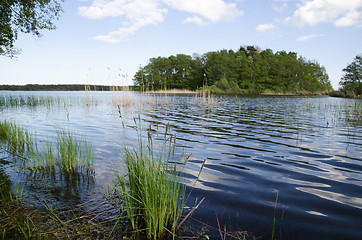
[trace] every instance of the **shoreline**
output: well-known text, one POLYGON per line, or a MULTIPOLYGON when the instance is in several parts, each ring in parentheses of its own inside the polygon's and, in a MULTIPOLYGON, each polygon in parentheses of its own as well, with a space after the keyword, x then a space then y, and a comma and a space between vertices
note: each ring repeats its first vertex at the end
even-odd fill
POLYGON ((200 94, 211 95, 246 96, 318 96, 329 95, 332 91, 323 91, 311 92, 303 90, 299 91, 289 91, 283 92, 265 91, 261 93, 230 92, 225 91, 221 92, 216 92, 212 90, 208 89, 189 90, 185 89, 173 89, 161 90, 145 91, 135 90, 134 87, 129 87, 129 90, 121 90, 123 89, 115 90, 111 90, 111 88, 106 88, 103 86, 97 86, 96 84, 95 89, 97 90, 77 89, 66 89, 68 90, 60 89, 40 89, 42 88, 34 89, 29 89, 25 88, 21 89, 1 89, 0 87, 0 92, 21 92, 19 91, 32 92, 52 91, 59 92, 57 91, 73 92, 78 91, 83 92, 123 92, 128 91, 149 94, 200 94))

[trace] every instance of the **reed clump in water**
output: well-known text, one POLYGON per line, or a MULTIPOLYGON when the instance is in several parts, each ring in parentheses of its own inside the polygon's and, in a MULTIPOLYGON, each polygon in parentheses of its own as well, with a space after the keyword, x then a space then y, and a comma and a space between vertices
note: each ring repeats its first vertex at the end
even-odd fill
MULTIPOLYGON (((96 224, 86 219, 93 219, 94 216, 88 216, 81 212, 70 211, 65 212, 58 210, 53 210, 47 202, 41 200, 35 196, 42 206, 42 209, 37 208, 34 203, 27 203, 23 202, 23 190, 18 183, 14 194, 13 193, 10 180, 1 168, 5 161, 0 161, 0 239, 88 239, 100 235, 102 236, 111 229, 103 230, 102 223, 96 224)), ((42 149, 38 150, 36 143, 36 138, 25 129, 9 121, 0 122, 0 142, 4 150, 20 159, 22 166, 32 174, 37 172, 44 173, 43 170, 52 170, 45 173, 53 173, 56 171, 62 176, 66 177, 71 174, 73 175, 80 169, 86 169, 90 171, 93 167, 91 146, 76 140, 69 131, 60 131, 58 135, 59 140, 55 146, 49 141, 45 142, 42 149), (59 159, 59 168, 55 159, 59 159), (71 161, 69 155, 74 158, 71 161), (62 161, 68 157, 64 162, 62 161)), ((42 173, 36 176, 44 176, 42 173)), ((77 181, 73 177, 71 181, 77 181)))
POLYGON ((93 171, 93 149, 90 143, 85 140, 77 140, 69 130, 68 131, 64 130, 58 131, 56 145, 49 141, 45 141, 41 149, 39 149, 36 143, 36 139, 30 132, 15 124, 7 121, 0 122, 0 141, 4 143, 5 147, 8 152, 21 158, 24 162, 23 166, 28 168, 33 171, 38 170, 53 170, 57 169, 61 172, 78 171, 86 170, 88 172, 93 171))
POLYGON ((33 140, 31 135, 28 131, 17 125, 11 122, 9 122, 5 120, 6 121, 0 122, 0 141, 5 143, 5 148, 14 153, 18 154, 23 152, 29 150, 33 149, 33 140))
POLYGON ((175 154, 175 137, 167 135, 169 127, 166 128, 161 149, 157 153, 154 148, 154 144, 149 129, 147 140, 143 140, 141 128, 135 127, 138 135, 138 145, 134 147, 124 146, 124 158, 126 171, 126 175, 118 174, 115 188, 119 201, 121 209, 125 211, 128 220, 130 224, 132 235, 137 239, 161 239, 171 235, 175 237, 178 222, 182 215, 187 197, 185 197, 186 187, 182 182, 182 174, 189 157, 184 154, 181 155, 181 163, 177 164, 174 160, 175 154))
POLYGON ((28 167, 32 170, 46 170, 64 172, 80 172, 84 171, 89 172, 93 172, 93 165, 94 157, 92 145, 88 141, 84 140, 80 140, 76 139, 72 133, 68 130, 61 130, 57 132, 57 139, 55 143, 53 143, 50 141, 45 141, 41 149, 40 150, 32 151, 32 161, 28 162, 28 167))
MULTIPOLYGON (((68 171, 73 171, 79 169, 77 168, 91 170, 93 167, 93 152, 90 144, 86 141, 79 141, 74 138, 73 134, 69 131, 61 130, 63 131, 58 131, 58 136, 56 144, 57 154, 57 159, 56 164, 60 170, 68 171)), ((47 147, 44 156, 48 155, 51 159, 51 154, 52 150, 51 146, 47 147)), ((52 159, 47 163, 53 163, 52 159)))
POLYGON ((60 105, 61 101, 61 99, 57 97, 45 96, 40 96, 34 95, 24 96, 18 95, 20 96, 13 96, 9 95, 11 96, 0 96, 0 106, 9 108, 12 107, 17 107, 26 106, 30 107, 45 106, 49 108, 56 105, 60 105))

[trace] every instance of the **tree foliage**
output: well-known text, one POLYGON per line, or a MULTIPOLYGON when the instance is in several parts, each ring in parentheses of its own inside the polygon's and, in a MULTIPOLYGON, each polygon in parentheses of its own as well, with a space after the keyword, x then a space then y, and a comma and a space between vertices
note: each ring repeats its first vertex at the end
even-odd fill
POLYGON ((28 33, 41 37, 41 30, 45 29, 52 30, 56 28, 53 21, 59 19, 62 9, 60 4, 60 0, 2 0, 0 2, 0 55, 13 56, 19 51, 14 47, 14 43, 18 37, 19 32, 28 33))
POLYGON ((253 46, 242 47, 237 51, 223 49, 219 51, 214 51, 206 53, 201 56, 194 54, 192 57, 184 54, 177 54, 176 56, 152 58, 146 66, 140 67, 134 77, 134 84, 144 90, 150 90, 171 89, 176 88, 194 90, 203 87, 209 87, 219 92, 256 94, 268 91, 277 92, 291 92, 306 91, 311 92, 330 91, 332 88, 327 74, 325 68, 315 61, 309 61, 302 57, 298 57, 297 53, 281 51, 274 53, 271 49, 261 50, 257 47, 253 46))
POLYGON ((358 96, 361 95, 362 91, 362 81, 361 83, 362 77, 362 54, 358 54, 354 59, 352 63, 348 64, 348 66, 347 67, 343 69, 344 74, 340 82, 341 87, 342 85, 342 90, 346 91, 347 92, 351 92, 358 96))

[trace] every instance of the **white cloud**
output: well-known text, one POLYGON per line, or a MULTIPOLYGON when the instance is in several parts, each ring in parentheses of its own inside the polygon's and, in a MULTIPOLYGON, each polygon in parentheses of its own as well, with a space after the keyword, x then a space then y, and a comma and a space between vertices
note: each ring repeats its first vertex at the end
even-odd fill
POLYGON ((210 22, 227 21, 233 21, 236 17, 240 16, 244 13, 237 9, 236 3, 231 3, 224 0, 93 0, 89 6, 78 7, 79 14, 84 17, 90 19, 100 19, 108 17, 116 17, 123 20, 122 27, 107 34, 94 37, 94 39, 111 43, 115 43, 136 33, 142 27, 152 24, 157 24, 164 21, 164 15, 168 12, 168 8, 173 8, 177 10, 193 14, 193 17, 188 17, 183 23, 194 23, 202 25, 207 23, 203 20, 205 19, 210 22))
POLYGON ((264 32, 268 30, 270 30, 276 27, 275 26, 275 25, 271 23, 272 24, 260 24, 256 27, 256 31, 260 32, 264 32))
POLYGON ((81 16, 91 19, 100 19, 108 17, 119 17, 123 19, 123 27, 104 35, 96 36, 92 39, 104 41, 110 43, 116 43, 123 39, 125 39, 136 32, 143 27, 152 24, 156 24, 164 21, 164 14, 167 13, 167 9, 160 7, 158 1, 152 0, 113 0, 109 1, 101 0, 94 0, 89 7, 81 7, 78 9, 81 16))
POLYGON ((335 22, 335 25, 339 27, 344 27, 354 25, 358 25, 360 22, 361 17, 361 13, 357 11, 349 11, 345 16, 339 19, 335 22))
POLYGON ((287 2, 284 2, 280 3, 273 3, 273 6, 272 4, 274 11, 279 12, 283 12, 287 7, 288 9, 288 4, 287 2))
POLYGON ((78 10, 81 16, 91 19, 100 19, 106 17, 112 17, 121 16, 125 14, 124 7, 124 1, 108 1, 108 2, 101 0, 94 0, 91 5, 92 6, 86 7, 79 7, 78 10))
POLYGON ((94 40, 98 40, 103 41, 109 43, 116 43, 120 41, 121 39, 125 39, 129 36, 133 35, 140 27, 137 26, 137 25, 133 25, 129 27, 124 27, 120 28, 117 30, 104 35, 100 35, 93 37, 94 40))
POLYGON ((81 16, 91 19, 99 19, 107 17, 124 17, 129 20, 137 20, 141 18, 147 18, 151 23, 161 21, 163 21, 163 14, 167 12, 167 9, 160 7, 158 0, 112 0, 108 1, 104 0, 93 0, 91 6, 87 7, 79 7, 79 12, 81 16))
POLYGON ((236 4, 234 3, 227 2, 223 0, 164 0, 164 3, 178 10, 199 15, 213 22, 217 22, 222 20, 233 21, 237 17, 243 15, 243 12, 240 10, 238 10, 236 4))
POLYGON ((195 23, 199 25, 205 25, 208 23, 206 23, 202 20, 203 19, 197 16, 193 16, 195 17, 190 17, 186 19, 183 23, 195 23))
POLYGON ((305 35, 298 38, 297 41, 301 42, 305 42, 309 40, 314 38, 324 36, 321 34, 312 34, 308 35, 305 35))
POLYGON ((358 24, 361 22, 362 14, 360 10, 362 6, 362 0, 309 0, 302 0, 302 4, 299 5, 293 16, 286 19, 286 22, 292 22, 298 25, 302 26, 306 24, 313 25, 324 22, 333 22, 337 26, 349 26, 358 24))

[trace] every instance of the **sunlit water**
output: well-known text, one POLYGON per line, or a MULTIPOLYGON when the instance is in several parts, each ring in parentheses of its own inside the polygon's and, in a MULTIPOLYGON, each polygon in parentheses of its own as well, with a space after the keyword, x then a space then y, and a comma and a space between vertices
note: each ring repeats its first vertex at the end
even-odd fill
MULTIPOLYGON (((140 118, 143 132, 151 127, 155 140, 163 134, 168 123, 171 128, 170 133, 177 136, 177 157, 183 151, 191 154, 185 173, 185 183, 192 188, 204 158, 206 163, 189 199, 189 207, 193 206, 197 199, 206 198, 194 214, 191 224, 199 225, 198 220, 218 228, 217 220, 230 231, 248 231, 261 238, 271 239, 275 205, 276 215, 275 237, 279 239, 362 239, 362 101, 325 97, 263 97, 251 98, 219 97, 205 98, 193 95, 144 95, 136 93, 112 92, 0 92, 0 98, 24 96, 51 97, 56 100, 51 103, 34 106, 13 106, 5 104, 0 107, 0 120, 11 120, 35 133, 42 140, 54 138, 58 129, 69 129, 80 137, 86 137, 93 145, 95 152, 95 177, 72 176, 72 180, 65 177, 51 181, 45 180, 53 177, 25 173, 10 166, 3 166, 14 183, 19 182, 33 194, 51 196, 54 201, 72 201, 78 204, 91 201, 101 202, 116 171, 120 171, 122 164, 122 144, 137 144, 137 133, 126 125, 135 125, 133 118, 140 118)), ((3 160, 12 161, 12 157, 2 151, 0 155, 3 160)), ((215 230, 214 239, 220 238, 215 230)))

